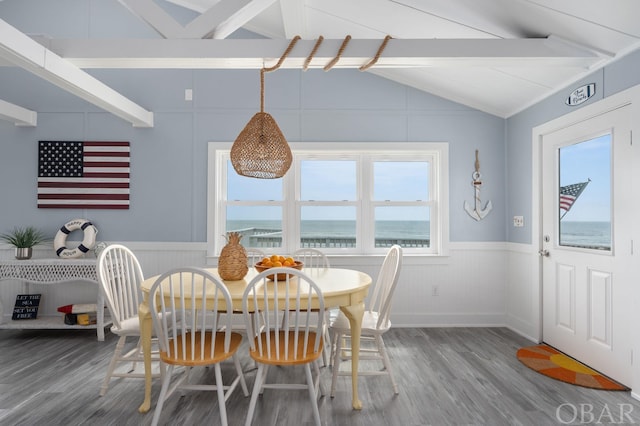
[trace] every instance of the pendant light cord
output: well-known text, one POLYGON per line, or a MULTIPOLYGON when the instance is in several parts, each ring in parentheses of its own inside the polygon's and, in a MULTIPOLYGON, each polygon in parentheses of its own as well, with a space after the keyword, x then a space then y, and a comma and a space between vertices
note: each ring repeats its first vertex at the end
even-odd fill
POLYGON ((287 48, 280 58, 278 62, 273 66, 268 68, 264 67, 260 69, 260 83, 261 87, 260 102, 260 112, 264 112, 264 76, 265 72, 271 72, 276 70, 280 68, 280 67, 295 45, 301 38, 299 35, 296 35, 290 42, 287 48))

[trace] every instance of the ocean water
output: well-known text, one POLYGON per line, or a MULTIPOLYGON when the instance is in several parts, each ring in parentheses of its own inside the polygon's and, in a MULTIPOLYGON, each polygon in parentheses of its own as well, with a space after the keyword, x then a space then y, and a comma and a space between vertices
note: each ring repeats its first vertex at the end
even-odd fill
MULTIPOLYGON (((560 240, 562 245, 607 249, 611 248, 611 227, 610 222, 582 222, 560 221, 560 240)), ((420 239, 429 240, 429 221, 377 221, 376 226, 376 239, 420 239)), ((302 236, 308 238, 320 237, 335 238, 355 238, 356 222, 348 220, 334 220, 326 221, 315 220, 311 221, 302 221, 301 226, 302 236)), ((269 230, 276 233, 281 231, 280 221, 262 220, 252 220, 250 221, 228 221, 227 227, 229 231, 253 228, 264 230, 269 230)))
MULTIPOLYGON (((376 238, 404 238, 429 239, 429 233, 430 225, 428 221, 378 221, 376 224, 376 238)), ((341 237, 350 237, 355 238, 356 228, 356 222, 349 220, 332 220, 328 221, 316 220, 301 221, 301 235, 306 236, 341 237)), ((277 231, 281 230, 280 222, 267 220, 259 221, 235 221, 229 220, 226 227, 230 231, 250 228, 267 229, 277 231)))
POLYGON ((560 221, 560 241, 561 245, 607 249, 611 248, 611 222, 582 222, 560 221))

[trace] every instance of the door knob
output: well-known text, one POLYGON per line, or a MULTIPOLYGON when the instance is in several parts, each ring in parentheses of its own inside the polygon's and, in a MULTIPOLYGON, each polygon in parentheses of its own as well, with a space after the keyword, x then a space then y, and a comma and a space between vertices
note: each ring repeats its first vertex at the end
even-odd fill
POLYGON ((550 254, 548 250, 542 249, 538 251, 539 255, 545 257, 549 257, 550 254))

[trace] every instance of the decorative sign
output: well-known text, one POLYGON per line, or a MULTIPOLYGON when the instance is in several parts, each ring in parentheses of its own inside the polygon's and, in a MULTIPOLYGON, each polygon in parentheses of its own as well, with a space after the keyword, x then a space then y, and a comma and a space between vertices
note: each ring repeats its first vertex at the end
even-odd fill
POLYGON ((586 101, 594 95, 596 90, 595 91, 596 83, 591 83, 580 87, 573 91, 565 101, 566 105, 571 106, 576 106, 581 104, 586 101))
POLYGON ((12 320, 33 319, 37 318, 37 314, 41 297, 41 294, 30 294, 26 295, 17 295, 14 309, 13 311, 12 320))

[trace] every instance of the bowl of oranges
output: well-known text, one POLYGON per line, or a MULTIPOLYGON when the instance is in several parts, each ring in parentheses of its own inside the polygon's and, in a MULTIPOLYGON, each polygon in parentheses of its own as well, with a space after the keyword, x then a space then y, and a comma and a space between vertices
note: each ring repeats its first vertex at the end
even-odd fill
MULTIPOLYGON (((265 257, 260 261, 254 265, 256 270, 260 273, 271 268, 276 267, 288 267, 293 268, 298 270, 302 270, 303 266, 302 262, 294 260, 293 258, 274 254, 268 257, 265 257)), ((285 280, 287 275, 288 274, 282 273, 281 273, 270 275, 266 276, 269 280, 273 280, 275 275, 277 275, 277 280, 285 280)))

